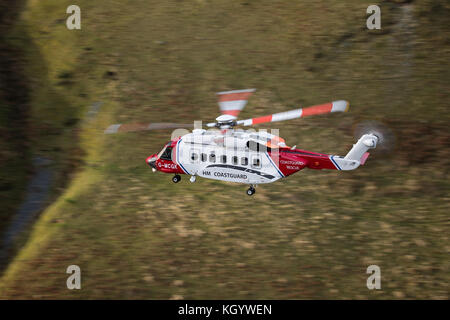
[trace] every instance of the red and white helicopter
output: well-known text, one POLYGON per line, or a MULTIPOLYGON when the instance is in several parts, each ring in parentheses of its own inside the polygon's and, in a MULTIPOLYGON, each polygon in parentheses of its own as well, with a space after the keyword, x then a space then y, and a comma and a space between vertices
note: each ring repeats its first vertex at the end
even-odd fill
MULTIPOLYGON (((368 150, 376 147, 380 137, 375 133, 363 134, 345 157, 312 152, 287 146, 284 139, 265 131, 234 129, 235 126, 249 126, 262 123, 280 121, 333 112, 346 112, 349 106, 348 102, 342 100, 265 116, 243 120, 237 120, 238 113, 244 109, 248 99, 255 89, 248 89, 222 92, 217 93, 219 98, 219 104, 222 115, 216 118, 216 122, 209 123, 205 126, 213 129, 195 129, 173 137, 158 154, 153 154, 146 159, 147 164, 155 171, 174 174, 172 181, 177 184, 181 179, 180 174, 186 174, 191 176, 190 181, 195 182, 198 177, 248 184, 247 194, 251 196, 255 193, 255 186, 259 184, 271 183, 291 175, 305 168, 314 169, 353 170, 364 164, 369 155, 368 150)), ((141 124, 117 124, 109 126, 104 132, 108 134, 131 131, 193 127, 188 124, 162 123, 141 124)))

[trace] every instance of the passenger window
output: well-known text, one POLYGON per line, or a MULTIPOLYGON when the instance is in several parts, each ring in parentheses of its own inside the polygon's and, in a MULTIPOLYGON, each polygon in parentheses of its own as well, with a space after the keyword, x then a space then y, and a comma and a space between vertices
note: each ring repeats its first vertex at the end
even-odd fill
POLYGON ((197 160, 198 160, 198 153, 194 152, 192 152, 191 155, 191 159, 193 162, 197 160))
POLYGON ((227 156, 226 155, 222 155, 221 158, 221 162, 225 164, 226 162, 227 164, 227 156))
POLYGON ((213 163, 217 162, 216 161, 216 157, 214 153, 211 153, 209 156, 209 161, 213 163))
POLYGON ((232 159, 232 163, 235 165, 239 164, 238 163, 238 157, 237 156, 233 156, 232 159))
POLYGON ((207 155, 205 153, 201 153, 201 161, 203 162, 207 161, 207 155))
POLYGON ((255 141, 248 141, 247 144, 247 148, 252 151, 261 152, 266 152, 268 148, 266 147, 268 146, 259 143, 255 141))
POLYGON ((248 158, 246 157, 242 157, 241 160, 241 165, 246 166, 248 165, 248 158))
POLYGON ((255 157, 254 159, 253 157, 252 166, 252 167, 256 168, 260 168, 261 166, 261 161, 259 157, 255 157))

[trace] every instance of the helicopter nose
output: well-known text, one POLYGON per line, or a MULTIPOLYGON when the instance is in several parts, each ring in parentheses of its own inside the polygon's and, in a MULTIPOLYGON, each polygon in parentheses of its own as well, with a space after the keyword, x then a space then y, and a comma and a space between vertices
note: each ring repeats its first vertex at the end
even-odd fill
POLYGON ((147 164, 153 168, 154 169, 156 169, 156 163, 157 157, 152 155, 153 156, 149 156, 146 160, 147 164))

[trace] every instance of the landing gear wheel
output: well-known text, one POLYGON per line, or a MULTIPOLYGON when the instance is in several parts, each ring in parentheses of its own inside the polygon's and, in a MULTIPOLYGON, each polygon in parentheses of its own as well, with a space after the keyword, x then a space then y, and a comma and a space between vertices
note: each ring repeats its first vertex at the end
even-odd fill
POLYGON ((255 188, 251 187, 248 189, 247 189, 246 193, 248 194, 246 195, 252 196, 255 192, 256 191, 255 188))
POLYGON ((179 183, 177 182, 181 181, 181 176, 180 175, 176 175, 174 177, 173 175, 172 181, 175 183, 179 183))

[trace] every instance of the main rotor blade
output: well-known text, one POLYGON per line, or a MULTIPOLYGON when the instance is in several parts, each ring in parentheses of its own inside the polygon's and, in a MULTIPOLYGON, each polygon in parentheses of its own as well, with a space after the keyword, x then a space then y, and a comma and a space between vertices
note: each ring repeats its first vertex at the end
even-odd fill
POLYGON ((236 116, 242 111, 246 104, 249 98, 256 89, 245 89, 243 90, 238 90, 219 92, 217 93, 218 97, 218 101, 221 113, 229 115, 236 116))
POLYGON ((281 121, 304 117, 308 116, 328 113, 335 112, 346 112, 349 107, 349 102, 342 100, 337 101, 305 108, 296 109, 288 111, 261 117, 242 120, 236 121, 237 125, 249 126, 261 123, 281 121))
POLYGON ((125 132, 131 132, 151 130, 169 129, 184 128, 191 128, 195 125, 191 124, 165 123, 131 123, 129 124, 114 124, 109 126, 104 132, 106 134, 111 134, 125 132))

